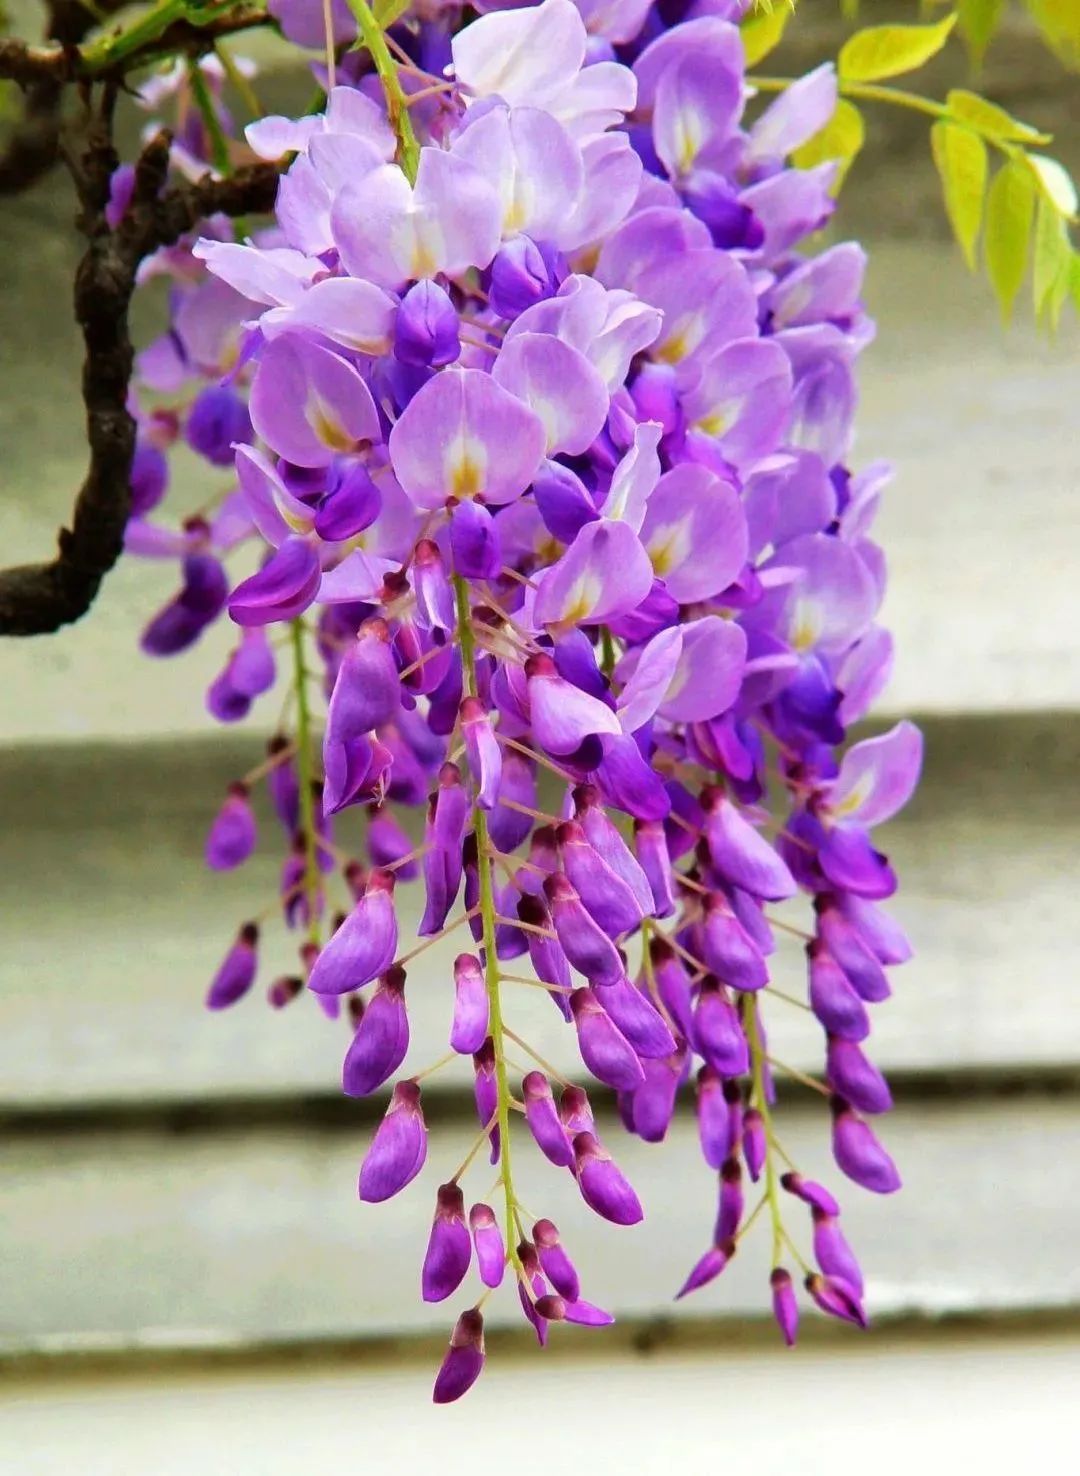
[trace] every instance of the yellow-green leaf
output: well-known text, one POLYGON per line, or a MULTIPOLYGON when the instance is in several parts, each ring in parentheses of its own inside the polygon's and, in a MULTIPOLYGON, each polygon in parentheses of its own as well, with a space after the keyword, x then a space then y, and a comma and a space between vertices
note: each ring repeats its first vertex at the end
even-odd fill
POLYGON ((999 23, 1004 6, 1004 0, 958 0, 958 27, 967 46, 972 59, 976 66, 981 65, 986 50, 999 23))
POLYGON ((1032 15, 1048 44, 1066 65, 1080 68, 1080 9, 1075 0, 1025 0, 1026 7, 1032 15))
POLYGON ((1027 144, 1044 145, 1051 141, 1050 136, 1014 118, 1004 109, 973 92, 963 89, 953 89, 948 92, 946 102, 951 115, 956 120, 966 124, 992 140, 1022 142, 1027 144))
POLYGON ((987 148, 981 137, 961 125, 942 121, 934 124, 931 130, 931 143, 933 158, 942 182, 947 213, 955 235, 971 270, 976 269, 976 245, 982 221, 988 171, 987 148))
POLYGON ((998 171, 991 183, 987 196, 984 237, 984 249, 988 274, 1004 316, 1008 317, 1025 275, 1036 191, 1033 175, 1022 159, 1008 160, 998 171))
POLYGON ((839 99, 833 115, 823 127, 793 153, 792 160, 798 168, 808 169, 829 161, 838 161, 840 166, 835 187, 837 192, 864 142, 865 126, 860 110, 846 99, 839 99))
POLYGON ((1055 326, 1068 291, 1072 253, 1064 221, 1045 197, 1040 197, 1037 206, 1033 253, 1032 287, 1035 312, 1038 318, 1044 318, 1055 326))
POLYGON ((1034 174, 1041 194, 1062 215, 1072 219, 1076 214, 1078 203, 1077 190, 1067 170, 1056 160, 1049 156, 1040 154, 1027 154, 1027 161, 1034 174))
POLYGON ((782 1, 768 10, 749 11, 741 24, 740 30, 747 66, 755 66, 774 49, 781 39, 793 12, 792 6, 782 1))
POLYGON ((860 82, 876 81, 916 69, 937 54, 945 44, 958 18, 954 13, 934 25, 897 25, 866 28, 845 41, 838 57, 838 70, 841 81, 860 82))

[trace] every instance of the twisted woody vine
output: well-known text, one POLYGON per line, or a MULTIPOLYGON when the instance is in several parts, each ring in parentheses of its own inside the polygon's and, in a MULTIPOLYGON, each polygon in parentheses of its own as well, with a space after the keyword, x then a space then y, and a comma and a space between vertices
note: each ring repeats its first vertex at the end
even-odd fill
POLYGON ((0 179, 31 178, 63 155, 77 183, 87 244, 75 295, 86 344, 87 476, 53 562, 0 572, 0 629, 30 636, 82 616, 119 553, 175 566, 176 589, 140 634, 148 657, 176 657, 220 619, 236 628, 231 654, 206 687, 206 709, 222 724, 280 719, 250 774, 232 785, 210 827, 205 860, 217 872, 241 868, 258 843, 251 790, 264 785, 279 823, 280 897, 241 925, 208 989, 208 1008, 318 1009, 346 1025, 341 1087, 352 1098, 379 1094, 386 1111, 359 1154, 359 1214, 408 1189, 429 1158, 424 1089, 456 1060, 472 1079, 476 1116, 430 1205, 415 1207, 421 1297, 454 1305, 435 1401, 458 1399, 481 1375, 489 1299, 509 1295, 544 1346, 554 1324, 610 1324, 570 1254, 576 1228, 524 1209, 514 1171, 529 1156, 574 1183, 585 1208, 622 1236, 648 1212, 650 1189, 619 1167, 626 1133, 662 1147, 677 1114, 694 1114, 700 1147, 700 1258, 670 1272, 679 1297, 701 1294, 760 1231, 763 1293, 789 1346, 805 1305, 863 1327, 868 1303, 834 1187, 891 1195, 902 1183, 880 1123, 892 1100, 867 1041, 910 944, 886 906, 898 882, 874 835, 914 791, 923 745, 911 722, 850 741, 889 679, 893 641, 879 620, 886 561, 873 530, 889 469, 853 457, 858 360, 875 335, 862 303, 864 250, 824 230, 862 138, 861 104, 888 100, 928 114, 949 219, 1008 309, 1032 257, 1036 312, 1054 321, 1077 288, 1072 185, 1036 132, 969 90, 933 102, 889 83, 945 46, 957 18, 857 32, 838 58, 795 80, 750 74, 792 21, 791 9, 723 0, 550 0, 520 6, 291 0, 256 6, 164 0, 121 28, 57 9, 50 44, 0 40, 0 69, 26 96, 0 179), (300 118, 263 115, 253 69, 226 42, 267 24, 307 52, 319 98, 300 118), (785 1151, 775 1080, 818 1094, 839 1182, 817 1183, 785 1151), (539 990, 580 1053, 580 1070, 564 1079, 519 1032, 520 1001, 539 990), (823 1037, 820 1077, 786 1070, 769 1051, 776 1010, 812 1017, 823 1037), (183 441, 210 465, 221 490, 195 514, 178 513, 169 449, 183 441), (160 277, 169 283, 167 331, 133 351, 126 330, 131 293, 160 277), (448 1054, 431 1064, 409 1058, 413 987, 441 1003, 448 1054), (135 162, 116 157, 111 118, 122 86, 156 119, 135 162), (782 950, 805 953, 803 998, 776 989, 772 963, 782 950), (398 923, 406 889, 421 894, 416 935, 398 923), (449 934, 458 941, 452 970, 424 954, 449 934), (77 95, 81 134, 66 136, 60 100, 77 95))

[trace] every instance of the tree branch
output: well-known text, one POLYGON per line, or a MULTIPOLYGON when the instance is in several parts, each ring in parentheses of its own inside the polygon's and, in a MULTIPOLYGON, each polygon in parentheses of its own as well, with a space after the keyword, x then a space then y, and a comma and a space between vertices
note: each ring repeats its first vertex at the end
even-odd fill
POLYGON ((89 241, 75 278, 75 313, 83 334, 85 350, 82 384, 91 461, 75 502, 71 527, 59 530, 57 555, 52 561, 0 570, 0 634, 26 636, 52 632, 80 618, 90 607, 104 577, 119 558, 130 507, 130 475, 136 428, 126 406, 134 356, 128 331, 128 311, 139 263, 159 247, 171 244, 205 217, 218 213, 234 216, 265 213, 273 207, 279 175, 274 164, 248 166, 221 180, 210 178, 165 190, 170 135, 161 132, 139 156, 132 203, 116 231, 109 230, 104 217, 110 177, 118 162, 106 124, 97 124, 79 163, 77 177, 83 208, 80 226, 89 241))

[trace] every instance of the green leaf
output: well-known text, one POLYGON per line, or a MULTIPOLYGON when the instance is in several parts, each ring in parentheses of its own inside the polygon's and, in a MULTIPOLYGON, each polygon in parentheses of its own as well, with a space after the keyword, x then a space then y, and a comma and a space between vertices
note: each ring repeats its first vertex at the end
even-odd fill
POLYGON ((982 220, 988 173, 988 159, 987 148, 981 137, 962 125, 942 121, 934 124, 931 130, 931 143, 933 158, 942 182, 947 213, 955 235, 971 270, 976 270, 976 245, 982 220))
POLYGON ((1071 271, 1072 251, 1064 221, 1045 197, 1040 197, 1037 204, 1033 255, 1033 300, 1036 316, 1055 327, 1068 292, 1071 271))
POLYGON ((838 70, 841 81, 858 82, 876 81, 913 70, 921 66, 942 49, 957 21, 954 13, 934 25, 897 25, 866 28, 845 41, 838 57, 838 70))
POLYGON ((793 7, 786 3, 780 3, 768 10, 749 11, 741 24, 740 30, 747 67, 755 66, 774 49, 781 39, 785 29, 793 14, 793 7))
POLYGON ((976 67, 981 65, 987 48, 998 25, 1004 8, 1004 0, 958 0, 958 27, 976 67))
POLYGON ((998 141, 1013 141, 1044 146, 1051 141, 1051 137, 1014 118, 1004 109, 973 92, 963 89, 952 89, 947 94, 946 103, 953 118, 975 129, 985 137, 998 141))
POLYGON ((1025 0, 1025 5, 1035 21, 1048 45, 1068 67, 1080 67, 1080 9, 1075 0, 1025 0))
POLYGON ((1041 194, 1055 209, 1059 214, 1069 218, 1075 217, 1078 205, 1077 189, 1065 167, 1048 155, 1027 154, 1027 162, 1034 174, 1041 194))
POLYGON ((839 99, 835 111, 827 123, 818 132, 792 153, 792 159, 796 166, 803 169, 809 169, 827 161, 838 161, 840 165, 835 188, 837 192, 863 144, 865 136, 865 126, 860 110, 846 99, 839 99))
POLYGON ((1025 275, 1036 191, 1033 175, 1022 158, 1006 161, 992 180, 987 197, 984 239, 984 248, 988 274, 1001 308, 1003 317, 1008 318, 1025 275))

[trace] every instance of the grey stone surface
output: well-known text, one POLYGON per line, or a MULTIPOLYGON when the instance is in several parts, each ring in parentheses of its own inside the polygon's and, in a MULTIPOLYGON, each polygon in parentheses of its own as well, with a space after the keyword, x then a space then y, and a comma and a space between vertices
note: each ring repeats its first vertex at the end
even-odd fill
MULTIPOLYGON (((266 813, 262 854, 241 872, 217 877, 204 870, 203 834, 226 783, 247 761, 241 744, 223 743, 9 750, 0 755, 0 911, 7 921, 0 961, 0 1104, 20 1106, 99 1101, 175 1100, 252 1093, 335 1091, 345 1034, 304 997, 281 1014, 268 1010, 258 992, 222 1016, 202 1011, 202 992, 239 922, 272 901, 281 839, 266 813)), ((894 907, 916 941, 917 958, 894 974, 895 997, 875 1011, 874 1056, 892 1068, 1015 1067, 1080 1063, 1080 1019, 1069 961, 1080 945, 1074 891, 1080 816, 1072 784, 1080 739, 1072 718, 930 722, 926 779, 909 811, 882 834, 904 884, 894 907)), ((415 1070, 446 1049, 449 962, 462 945, 456 934, 416 963, 410 984, 415 1070)), ((536 1047, 569 1071, 578 1068, 573 1035, 540 991, 508 984, 509 1010, 536 1047)), ((820 1061, 821 1037, 809 1017, 778 999, 767 1007, 777 1055, 803 1067, 820 1061)), ((293 966, 293 946, 278 923, 266 923, 260 985, 293 966)), ((805 993, 800 941, 781 934, 775 966, 781 988, 805 993)), ((403 952, 417 917, 416 887, 403 887, 403 952)), ((359 843, 359 822, 349 814, 342 821, 342 843, 359 843)), ((804 903, 784 915, 805 923, 804 903)))
MULTIPOLYGON (((446 1307, 419 1301, 418 1281, 436 1185, 455 1171, 474 1137, 474 1122, 432 1118, 427 1166, 406 1192, 380 1206, 356 1201, 356 1172, 370 1132, 279 1127, 270 1132, 227 1130, 167 1137, 154 1132, 11 1139, 0 1149, 5 1211, 0 1236, 0 1327, 6 1350, 189 1343, 209 1346, 278 1339, 442 1330, 476 1290, 461 1291, 446 1307)), ((775 1130, 800 1171, 829 1183, 844 1203, 844 1229, 863 1260, 872 1314, 987 1314, 1032 1307, 1069 1307, 1080 1303, 1080 1273, 1073 1246, 1080 1201, 1080 1180, 1068 1170, 1080 1145, 1077 1102, 1032 1096, 980 1107, 945 1103, 900 1108, 879 1127, 905 1178, 904 1192, 884 1199, 847 1185, 830 1162, 826 1106, 807 1092, 806 1104, 778 1111, 775 1130)), ((622 1316, 739 1317, 767 1315, 768 1225, 759 1221, 721 1280, 675 1307, 670 1298, 710 1240, 715 1209, 715 1176, 700 1160, 693 1121, 681 1117, 662 1146, 641 1144, 604 1122, 600 1130, 644 1202, 645 1224, 629 1229, 600 1222, 580 1201, 573 1178, 543 1161, 516 1117, 513 1126, 515 1184, 530 1216, 554 1219, 580 1271, 586 1296, 622 1316)), ((484 1308, 492 1326, 518 1323, 517 1300, 508 1284, 484 1308)), ((480 1158, 462 1184, 470 1200, 490 1196, 493 1170, 480 1158)), ((806 1212, 785 1197, 785 1222, 804 1253, 808 1241, 806 1212)))
POLYGON ((171 1476, 296 1476, 300 1472, 398 1470, 405 1476, 436 1469, 445 1476, 473 1476, 478 1466, 532 1476, 558 1471, 619 1471, 648 1476, 713 1465, 771 1476, 864 1476, 907 1476, 915 1468, 937 1473, 972 1465, 984 1476, 1010 1476, 1033 1465, 1075 1463, 1074 1407, 1080 1348, 1074 1337, 974 1339, 940 1331, 919 1345, 875 1333, 823 1352, 806 1346, 791 1354, 752 1346, 735 1332, 694 1353, 656 1356, 613 1352, 604 1335, 557 1338, 557 1345, 580 1350, 578 1356, 531 1352, 508 1359, 504 1349, 491 1344, 485 1374, 463 1403, 438 1409, 427 1401, 438 1350, 418 1363, 376 1359, 276 1370, 256 1366, 228 1376, 200 1373, 105 1380, 50 1379, 0 1387, 0 1465, 23 1476, 116 1476, 119 1471, 171 1476))

